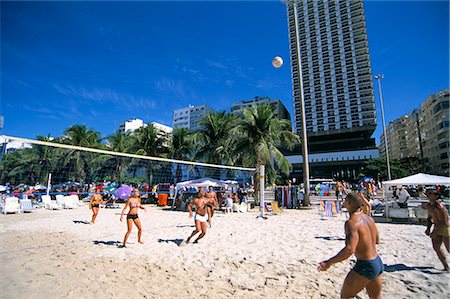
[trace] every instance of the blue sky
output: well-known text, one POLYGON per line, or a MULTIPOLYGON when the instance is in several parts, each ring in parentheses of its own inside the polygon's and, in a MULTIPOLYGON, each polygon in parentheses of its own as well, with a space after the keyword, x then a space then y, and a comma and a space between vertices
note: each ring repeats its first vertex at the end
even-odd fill
MULTIPOLYGON (((261 96, 281 99, 292 114, 292 97, 286 10, 281 1, 180 2, 7 2, 1 1, 1 114, 6 118, 2 134, 30 138, 40 135, 60 136, 68 126, 83 123, 107 136, 117 130, 119 123, 127 119, 140 118, 147 122, 156 121, 171 126, 173 110, 189 105, 206 104, 217 110, 229 110, 232 103, 261 96), (271 59, 277 55, 283 57, 286 63, 281 69, 271 67, 271 59)), ((383 73, 382 87, 387 122, 408 113, 428 96, 449 86, 449 5, 447 1, 365 1, 365 8, 372 68, 373 74, 383 73)), ((382 131, 377 85, 374 84, 379 126, 374 134, 377 139, 382 131)))

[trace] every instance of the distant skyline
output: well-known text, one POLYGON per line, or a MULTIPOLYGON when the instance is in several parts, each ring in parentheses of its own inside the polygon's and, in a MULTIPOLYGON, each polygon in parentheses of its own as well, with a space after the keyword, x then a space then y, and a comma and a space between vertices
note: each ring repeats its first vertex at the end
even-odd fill
MULTIPOLYGON (((172 126, 172 110, 192 105, 207 105, 219 111, 229 111, 232 103, 264 96, 282 100, 293 118, 292 90, 286 9, 279 1, 183 2, 2 2, 1 6, 1 113, 5 118, 2 134, 34 139, 38 135, 60 136, 66 128, 74 124, 84 124, 106 136, 116 131, 120 122, 137 117, 147 122, 153 121, 172 126), (271 66, 271 58, 278 55, 284 59, 284 65, 278 70, 271 66)), ((373 74, 385 74, 382 80, 383 96, 387 123, 418 108, 427 97, 449 86, 449 1, 364 1, 372 70, 373 74)), ((377 129, 373 135, 378 141, 382 128, 377 82, 373 82, 377 109, 377 129)))

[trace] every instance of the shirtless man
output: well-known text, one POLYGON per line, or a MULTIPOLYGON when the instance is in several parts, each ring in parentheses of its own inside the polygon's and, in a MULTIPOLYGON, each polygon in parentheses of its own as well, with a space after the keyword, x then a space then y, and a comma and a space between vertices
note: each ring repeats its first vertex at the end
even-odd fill
POLYGON ((197 243, 206 234, 207 226, 206 224, 208 220, 207 207, 208 204, 213 205, 212 199, 206 197, 204 189, 200 188, 198 197, 188 204, 187 208, 189 212, 189 217, 192 218, 193 214, 192 210, 192 206, 195 206, 196 211, 195 212, 194 220, 195 224, 195 229, 190 236, 186 241, 188 244, 193 236, 194 237, 197 233, 201 231, 201 233, 197 239, 192 243, 197 243))
POLYGON ((320 271, 326 271, 331 265, 345 260, 353 254, 357 257, 357 262, 354 268, 350 271, 345 279, 341 292, 341 298, 353 298, 365 287, 370 298, 381 298, 382 280, 380 275, 384 269, 383 264, 376 250, 376 246, 379 242, 379 235, 374 220, 363 213, 363 201, 358 194, 352 192, 347 195, 345 202, 346 207, 350 214, 350 219, 345 222, 346 245, 337 255, 327 260, 320 263, 318 269, 320 271))
POLYGON ((444 267, 444 271, 450 272, 449 266, 446 261, 446 258, 444 254, 440 249, 443 242, 448 252, 450 253, 449 243, 450 229, 448 217, 448 212, 444 205, 439 201, 439 192, 435 190, 427 190, 427 195, 429 202, 427 206, 428 212, 428 217, 427 228, 425 234, 431 237, 433 248, 436 252, 438 256, 444 267), (431 227, 434 224, 433 230, 430 234, 431 227))
POLYGON ((216 192, 215 192, 213 187, 211 186, 209 186, 209 190, 207 194, 206 195, 209 200, 210 198, 210 203, 207 204, 208 221, 209 227, 213 226, 211 224, 212 218, 214 214, 214 208, 217 208, 218 206, 218 202, 216 192))

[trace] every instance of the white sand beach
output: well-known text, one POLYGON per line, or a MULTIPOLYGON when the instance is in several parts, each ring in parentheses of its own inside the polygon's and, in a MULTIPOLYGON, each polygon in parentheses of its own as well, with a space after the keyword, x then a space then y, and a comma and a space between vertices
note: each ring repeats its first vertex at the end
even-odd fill
MULTIPOLYGON (((193 220, 188 218, 188 213, 164 210, 158 207, 149 207, 148 212, 139 212, 144 228, 143 245, 137 243, 137 230, 134 226, 127 248, 118 248, 126 230, 126 224, 119 221, 121 210, 101 209, 95 225, 84 224, 90 220, 91 212, 86 205, 78 209, 56 211, 40 210, 32 214, 0 215, 0 272, 0 298, 242 298, 338 298, 341 286, 346 274, 355 262, 354 257, 323 272, 316 271, 319 262, 337 253, 344 245, 344 215, 321 221, 316 209, 306 210, 284 210, 282 215, 270 216, 268 220, 256 219, 257 212, 227 215, 218 212, 213 219, 213 226, 199 244, 177 245, 193 231, 193 220)), ((378 223, 381 239, 379 253, 386 267, 383 277, 383 298, 450 298, 450 274, 440 272, 442 266, 432 248, 430 239, 424 234, 425 226, 415 225, 378 223)), ((367 298, 366 292, 361 292, 361 298, 367 298)))

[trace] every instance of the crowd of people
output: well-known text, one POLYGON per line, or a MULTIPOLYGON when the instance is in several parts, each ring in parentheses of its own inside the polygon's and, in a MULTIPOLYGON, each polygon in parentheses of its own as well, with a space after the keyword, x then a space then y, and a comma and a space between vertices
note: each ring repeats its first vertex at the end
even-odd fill
MULTIPOLYGON (((344 231, 346 236, 344 248, 331 258, 321 262, 318 266, 318 271, 326 271, 334 264, 344 261, 354 254, 357 259, 356 264, 346 277, 341 290, 341 297, 345 298, 354 297, 365 288, 370 298, 381 298, 383 264, 377 252, 377 245, 381 240, 374 220, 371 216, 371 202, 380 188, 372 181, 362 182, 356 192, 352 190, 346 181, 338 181, 335 185, 336 200, 341 203, 348 210, 350 217, 345 223, 344 231)), ((184 244, 189 244, 195 238, 192 243, 196 244, 206 235, 207 231, 213 224, 214 211, 223 208, 225 213, 233 212, 233 206, 238 205, 241 201, 246 200, 247 193, 239 188, 227 190, 223 188, 216 189, 199 187, 195 189, 196 193, 186 206, 190 218, 193 218, 195 228, 189 236, 185 239, 184 244)), ((425 234, 430 237, 432 246, 447 273, 450 271, 445 255, 441 248, 443 243, 446 250, 450 253, 449 239, 450 233, 450 227, 448 219, 448 210, 439 200, 439 187, 431 189, 424 189, 422 194, 428 197, 428 220, 425 234)), ((127 229, 121 247, 127 247, 128 240, 134 225, 138 229, 137 242, 143 245, 143 225, 138 215, 139 209, 147 210, 142 202, 140 189, 135 187, 124 205, 119 220, 123 221, 126 213, 127 229)), ((101 206, 105 204, 104 197, 110 194, 104 190, 109 184, 90 184, 87 189, 81 189, 71 188, 63 191, 76 194, 81 191, 86 191, 91 195, 89 205, 92 212, 91 224, 95 224, 101 206)), ((407 190, 401 186, 397 186, 394 191, 394 196, 398 196, 399 204, 406 204, 410 196, 407 190)))

